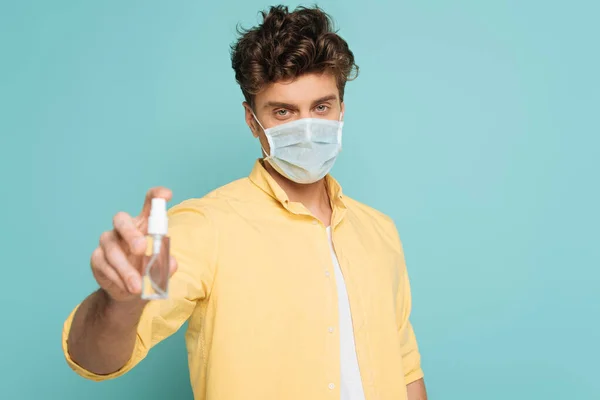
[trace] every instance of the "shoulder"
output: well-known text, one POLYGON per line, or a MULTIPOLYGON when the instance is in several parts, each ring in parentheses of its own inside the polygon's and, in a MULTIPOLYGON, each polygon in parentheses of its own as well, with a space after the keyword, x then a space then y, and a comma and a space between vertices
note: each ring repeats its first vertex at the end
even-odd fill
POLYGON ((347 196, 344 196, 343 200, 351 217, 360 220, 365 223, 373 224, 395 229, 395 223, 391 217, 376 209, 347 196))
POLYGON ((343 201, 347 208, 347 217, 355 229, 366 235, 379 238, 401 251, 402 246, 396 225, 393 219, 386 214, 372 207, 344 195, 343 201))
POLYGON ((229 183, 214 190, 201 197, 187 199, 173 206, 169 211, 170 216, 180 215, 184 213, 201 214, 207 216, 215 217, 222 213, 226 213, 231 210, 232 202, 236 202, 242 199, 250 200, 257 195, 254 186, 248 178, 242 178, 229 183))

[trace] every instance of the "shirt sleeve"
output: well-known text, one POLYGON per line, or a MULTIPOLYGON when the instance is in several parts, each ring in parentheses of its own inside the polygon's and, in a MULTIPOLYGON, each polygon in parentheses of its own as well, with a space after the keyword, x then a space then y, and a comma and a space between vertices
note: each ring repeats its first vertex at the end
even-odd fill
POLYGON ((404 379, 407 385, 419 379, 423 378, 424 374, 421 365, 421 359, 417 342, 413 327, 409 319, 411 311, 412 302, 409 279, 404 259, 404 255, 402 252, 402 268, 398 293, 397 316, 399 337, 401 348, 404 379))
POLYGON ((209 295, 214 275, 214 268, 216 264, 217 232, 212 222, 205 212, 189 201, 177 205, 169 211, 169 223, 170 249, 178 264, 178 269, 169 281, 169 299, 150 301, 144 310, 138 325, 135 345, 131 358, 119 371, 105 375, 98 375, 86 370, 74 362, 69 355, 67 341, 73 318, 78 306, 72 312, 64 323, 62 339, 63 352, 69 366, 82 377, 97 381, 111 379, 122 375, 130 370, 144 358, 152 347, 178 330, 191 315, 197 303, 209 295))

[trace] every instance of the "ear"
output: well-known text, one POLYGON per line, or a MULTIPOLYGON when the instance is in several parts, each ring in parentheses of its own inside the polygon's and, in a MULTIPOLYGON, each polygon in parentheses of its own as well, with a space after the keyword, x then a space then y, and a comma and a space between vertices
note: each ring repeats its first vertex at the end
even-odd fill
POLYGON ((256 121, 253 115, 251 107, 245 100, 242 104, 244 108, 245 112, 245 120, 253 135, 256 139, 258 137, 260 128, 256 122, 256 121))
POLYGON ((345 110, 345 104, 342 100, 341 105, 341 118, 342 116, 341 120, 343 121, 344 120, 345 110))

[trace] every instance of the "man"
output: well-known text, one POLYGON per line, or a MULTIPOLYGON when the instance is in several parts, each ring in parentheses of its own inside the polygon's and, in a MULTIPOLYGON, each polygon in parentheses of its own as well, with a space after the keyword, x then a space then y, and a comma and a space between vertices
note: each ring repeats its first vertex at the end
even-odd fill
POLYGON ((342 194, 339 184, 328 174, 341 148, 344 86, 358 71, 346 42, 333 31, 329 17, 318 8, 299 8, 292 12, 281 5, 263 13, 263 24, 244 32, 232 49, 232 65, 244 95, 245 121, 263 149, 264 158, 257 161, 249 177, 229 184, 200 199, 187 200, 168 211, 172 258, 168 300, 145 301, 140 298, 142 263, 151 198, 171 199, 171 192, 163 187, 149 190, 141 215, 134 217, 119 212, 113 219, 114 229, 101 235, 100 244, 91 257, 92 272, 101 287, 74 310, 64 325, 63 346, 69 365, 82 376, 99 381, 124 374, 141 361, 152 347, 190 321, 186 337, 194 399, 263 399, 426 400, 418 347, 409 318, 412 301, 402 247, 394 224, 388 217, 342 194))

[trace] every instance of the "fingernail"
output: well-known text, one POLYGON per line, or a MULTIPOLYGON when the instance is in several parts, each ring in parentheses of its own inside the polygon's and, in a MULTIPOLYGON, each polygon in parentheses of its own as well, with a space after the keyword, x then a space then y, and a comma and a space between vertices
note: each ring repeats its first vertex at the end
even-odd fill
POLYGON ((139 280, 135 277, 133 276, 128 278, 127 282, 129 290, 132 293, 138 293, 139 289, 139 280))

